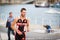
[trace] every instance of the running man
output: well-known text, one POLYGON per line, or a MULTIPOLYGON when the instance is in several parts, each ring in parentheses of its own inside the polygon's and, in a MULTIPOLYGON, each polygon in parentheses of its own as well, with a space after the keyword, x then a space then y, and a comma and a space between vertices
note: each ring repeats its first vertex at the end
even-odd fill
POLYGON ((26 36, 26 31, 29 32, 29 21, 26 17, 26 10, 27 9, 23 8, 21 10, 21 16, 20 14, 19 18, 15 18, 11 26, 12 29, 16 32, 15 36, 15 40, 25 40, 26 38, 25 34, 26 36), (16 28, 15 26, 16 24, 16 28))

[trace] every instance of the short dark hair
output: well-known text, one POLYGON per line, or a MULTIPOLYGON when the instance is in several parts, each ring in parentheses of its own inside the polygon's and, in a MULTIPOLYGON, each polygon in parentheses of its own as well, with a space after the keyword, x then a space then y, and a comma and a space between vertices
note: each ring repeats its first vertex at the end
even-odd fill
POLYGON ((24 10, 26 10, 26 8, 22 8, 21 11, 22 12, 24 10))
POLYGON ((12 14, 12 12, 9 12, 9 14, 12 14))

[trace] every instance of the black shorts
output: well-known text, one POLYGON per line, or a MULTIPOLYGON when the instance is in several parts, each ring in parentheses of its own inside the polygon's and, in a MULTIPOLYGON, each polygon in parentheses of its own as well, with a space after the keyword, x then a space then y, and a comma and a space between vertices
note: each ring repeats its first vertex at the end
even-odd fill
POLYGON ((15 39, 16 40, 22 40, 22 38, 25 38, 25 33, 22 33, 22 35, 20 35, 17 33, 16 32, 15 39))

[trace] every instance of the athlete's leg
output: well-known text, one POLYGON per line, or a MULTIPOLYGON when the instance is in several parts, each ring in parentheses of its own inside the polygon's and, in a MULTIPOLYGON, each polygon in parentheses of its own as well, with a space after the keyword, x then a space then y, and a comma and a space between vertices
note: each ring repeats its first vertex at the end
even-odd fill
POLYGON ((19 35, 17 34, 19 33, 16 33, 15 38, 15 40, 22 40, 21 36, 19 35))
POLYGON ((26 33, 24 31, 22 40, 26 40, 26 33))
POLYGON ((25 38, 24 36, 25 40, 26 40, 26 32, 23 34, 25 34, 25 38))
POLYGON ((24 32, 24 40, 26 40, 26 32, 24 32))

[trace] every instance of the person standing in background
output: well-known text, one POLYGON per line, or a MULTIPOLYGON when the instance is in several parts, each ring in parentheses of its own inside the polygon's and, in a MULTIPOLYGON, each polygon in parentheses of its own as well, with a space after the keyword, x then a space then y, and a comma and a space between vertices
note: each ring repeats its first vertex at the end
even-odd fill
POLYGON ((11 13, 10 11, 9 16, 6 23, 6 28, 8 28, 8 40, 11 40, 10 35, 10 33, 11 31, 14 36, 14 32, 11 28, 11 24, 14 20, 14 18, 12 14, 12 11, 11 13))

